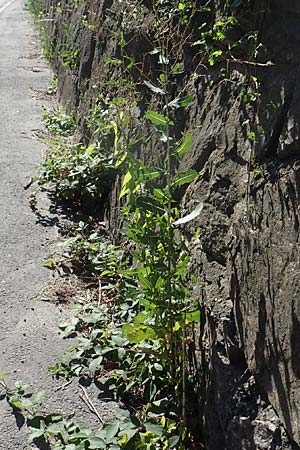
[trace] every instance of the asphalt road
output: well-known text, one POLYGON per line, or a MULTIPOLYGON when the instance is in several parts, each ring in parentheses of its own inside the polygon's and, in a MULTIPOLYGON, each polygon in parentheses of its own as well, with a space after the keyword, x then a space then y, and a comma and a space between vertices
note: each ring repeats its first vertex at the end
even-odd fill
MULTIPOLYGON (((33 131, 41 127, 40 119, 42 110, 42 102, 33 98, 32 89, 42 91, 46 89, 51 75, 46 63, 36 56, 36 40, 29 15, 25 10, 21 0, 0 1, 0 371, 6 372, 7 381, 11 386, 16 380, 21 380, 32 385, 33 391, 44 389, 49 410, 72 412, 77 411, 78 419, 97 427, 78 395, 80 391, 74 383, 65 389, 56 391, 58 384, 48 376, 47 367, 57 361, 59 356, 68 344, 61 337, 57 325, 64 313, 55 305, 39 300, 39 294, 48 283, 48 273, 41 263, 48 257, 49 247, 57 240, 57 232, 54 227, 41 225, 30 208, 28 199, 29 193, 23 187, 34 174, 36 165, 41 159, 42 145, 33 135, 33 131)), ((27 446, 27 432, 22 426, 19 430, 15 418, 4 401, 0 401, 0 450, 15 450, 32 448, 27 446)), ((104 415, 111 409, 109 405, 99 406, 104 415)))

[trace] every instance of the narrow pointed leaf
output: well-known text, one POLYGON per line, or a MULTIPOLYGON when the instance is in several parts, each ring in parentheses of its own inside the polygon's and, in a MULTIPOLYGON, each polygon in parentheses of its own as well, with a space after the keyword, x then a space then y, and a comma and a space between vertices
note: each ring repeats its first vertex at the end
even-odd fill
POLYGON ((150 111, 146 112, 146 118, 151 121, 154 125, 162 126, 166 126, 168 123, 168 119, 164 115, 157 113, 154 111, 150 111))
POLYGON ((174 187, 179 186, 190 183, 197 177, 198 173, 196 170, 190 169, 188 171, 182 172, 176 174, 172 182, 172 186, 174 187))
POLYGON ((184 224, 193 220, 202 212, 203 208, 203 203, 199 203, 197 207, 189 214, 179 219, 172 224, 176 226, 179 225, 184 224))
POLYGON ((150 82, 148 81, 144 81, 144 83, 152 92, 157 93, 163 95, 165 95, 165 91, 158 87, 154 85, 150 82))
POLYGON ((179 103, 180 107, 184 107, 183 108, 188 106, 189 104, 193 102, 194 98, 193 96, 189 95, 187 96, 182 97, 179 99, 179 103))
POLYGON ((182 158, 188 151, 190 148, 192 140, 192 135, 191 133, 187 133, 184 137, 181 145, 176 149, 176 153, 178 157, 182 158))

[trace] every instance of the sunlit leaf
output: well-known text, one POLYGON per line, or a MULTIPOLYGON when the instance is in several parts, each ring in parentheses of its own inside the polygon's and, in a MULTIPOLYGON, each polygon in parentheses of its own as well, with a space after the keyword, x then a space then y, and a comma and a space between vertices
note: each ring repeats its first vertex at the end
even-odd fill
POLYGON ((179 158, 181 158, 187 153, 190 148, 192 140, 192 134, 190 133, 186 133, 180 146, 176 149, 176 153, 179 158))
POLYGON ((173 187, 180 186, 184 184, 188 184, 190 183, 197 177, 198 173, 196 170, 190 169, 184 172, 180 172, 175 175, 172 181, 172 185, 173 187))
POLYGON ((168 125, 168 118, 165 116, 154 111, 147 111, 146 114, 146 118, 151 121, 154 125, 161 126, 163 127, 168 125))
POLYGON ((157 93, 163 95, 165 95, 165 91, 158 87, 154 85, 150 82, 148 81, 144 81, 144 83, 152 92, 157 93))
POLYGON ((203 209, 203 203, 199 203, 197 207, 189 214, 179 219, 172 224, 176 226, 179 225, 184 224, 193 220, 197 217, 199 216, 203 209))

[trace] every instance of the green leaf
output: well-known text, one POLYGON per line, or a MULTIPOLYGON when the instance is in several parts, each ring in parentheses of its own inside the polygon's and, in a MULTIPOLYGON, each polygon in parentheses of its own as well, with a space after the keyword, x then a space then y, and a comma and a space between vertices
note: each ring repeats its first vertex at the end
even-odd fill
POLYGON ((178 444, 179 440, 179 436, 178 436, 174 435, 176 436, 171 436, 168 440, 169 448, 173 448, 174 447, 178 444))
POLYGON ((31 444, 35 441, 34 440, 39 438, 42 437, 44 433, 43 430, 37 429, 39 430, 36 430, 30 434, 28 439, 28 443, 31 444))
POLYGON ((89 365, 89 369, 90 373, 94 374, 94 373, 101 365, 103 358, 102 356, 99 356, 91 361, 89 365))
POLYGON ((53 268, 54 264, 54 259, 52 258, 49 259, 43 262, 43 267, 53 268))
POLYGON ((130 324, 125 324, 122 329, 123 331, 126 335, 128 340, 132 343, 139 343, 146 340, 152 340, 157 339, 157 335, 154 329, 146 326, 141 325, 137 326, 130 324))
POLYGON ((157 87, 150 82, 148 81, 144 81, 144 84, 150 89, 151 89, 152 92, 157 93, 163 95, 165 95, 165 90, 164 92, 161 88, 157 87))
POLYGON ((202 212, 204 206, 203 203, 199 203, 195 209, 189 214, 179 219, 172 224, 176 226, 179 225, 184 224, 193 220, 202 212))
POLYGON ((42 401, 44 397, 45 392, 44 391, 40 391, 38 392, 33 396, 32 401, 33 404, 41 404, 42 401))
POLYGON ((186 325, 191 324, 189 323, 195 322, 200 320, 200 309, 198 309, 196 310, 191 312, 187 312, 185 317, 185 321, 186 325))
POLYGON ((56 435, 62 433, 63 429, 61 425, 55 424, 50 424, 47 428, 47 433, 53 434, 56 435))
POLYGON ((186 96, 182 97, 178 97, 171 101, 165 108, 166 109, 167 107, 173 109, 177 109, 187 107, 194 99, 194 97, 192 96, 186 96))
POLYGON ((184 172, 180 172, 175 175, 172 181, 172 185, 173 187, 180 186, 184 184, 188 184, 190 183, 197 177, 198 173, 196 170, 190 169, 184 172))
POLYGON ((147 168, 142 168, 139 173, 139 177, 138 181, 147 181, 156 179, 161 176, 161 171, 157 169, 147 168))
POLYGON ((169 192, 165 189, 158 188, 154 188, 153 190, 153 194, 156 198, 164 203, 164 204, 170 202, 168 201, 172 199, 171 198, 169 192))
POLYGON ((161 126, 163 127, 168 125, 168 118, 165 116, 154 111, 147 111, 146 114, 146 118, 151 121, 154 125, 161 126))
POLYGON ((176 270, 175 275, 181 276, 186 274, 187 270, 187 267, 190 259, 188 255, 185 255, 187 256, 181 258, 178 262, 176 266, 176 270))
POLYGON ((105 441, 103 439, 99 437, 94 437, 89 439, 89 449, 92 450, 105 449, 107 448, 106 445, 105 441))
POLYGON ((117 66, 122 64, 122 60, 114 58, 107 58, 103 60, 104 64, 117 66))
POLYGON ((176 153, 179 158, 181 158, 187 153, 190 148, 192 140, 192 134, 187 132, 183 138, 182 144, 176 149, 176 153))
POLYGON ((145 429, 146 427, 147 432, 150 432, 157 436, 162 436, 163 434, 163 430, 161 425, 159 424, 154 423, 150 422, 146 422, 145 425, 145 429))
POLYGON ((117 436, 119 429, 119 423, 118 421, 116 422, 114 424, 114 422, 109 425, 105 428, 106 438, 106 440, 108 443, 112 442, 113 438, 117 436))

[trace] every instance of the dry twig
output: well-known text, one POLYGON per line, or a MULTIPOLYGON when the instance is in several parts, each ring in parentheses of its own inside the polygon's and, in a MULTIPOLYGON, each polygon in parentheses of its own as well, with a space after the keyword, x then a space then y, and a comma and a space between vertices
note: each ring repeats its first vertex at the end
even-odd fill
POLYGON ((83 386, 81 385, 79 385, 79 386, 83 392, 83 395, 80 395, 80 397, 86 404, 90 410, 92 412, 97 416, 99 420, 102 424, 104 423, 103 420, 100 415, 95 406, 89 397, 87 392, 83 386))

